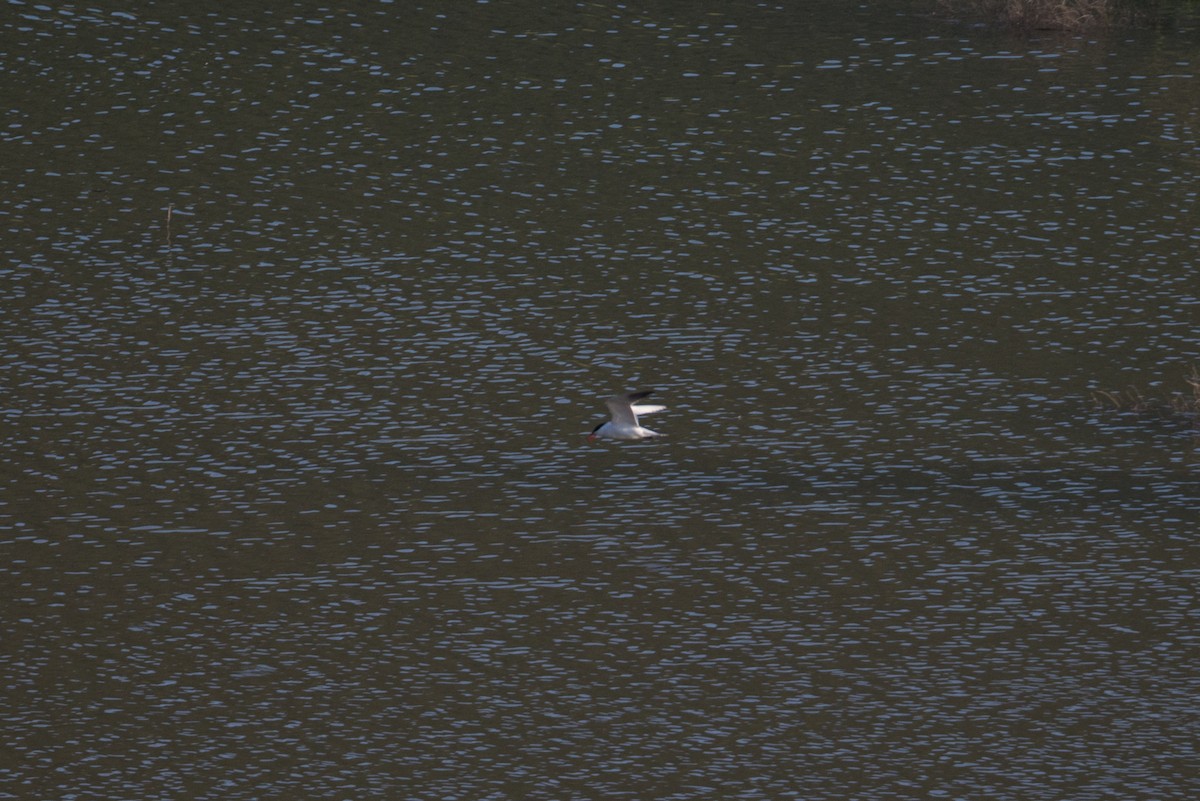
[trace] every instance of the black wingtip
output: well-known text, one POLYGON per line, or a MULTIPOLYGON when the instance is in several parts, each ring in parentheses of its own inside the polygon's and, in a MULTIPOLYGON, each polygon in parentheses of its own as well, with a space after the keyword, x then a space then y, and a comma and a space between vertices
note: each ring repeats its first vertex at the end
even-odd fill
POLYGON ((625 397, 631 402, 643 399, 653 394, 656 390, 650 389, 631 393, 625 397))

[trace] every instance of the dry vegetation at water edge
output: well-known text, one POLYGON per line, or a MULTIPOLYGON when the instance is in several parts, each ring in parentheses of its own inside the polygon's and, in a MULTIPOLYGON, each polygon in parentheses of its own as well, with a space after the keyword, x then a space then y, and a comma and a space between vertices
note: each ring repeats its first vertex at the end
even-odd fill
POLYGON ((1124 390, 1116 391, 1094 390, 1093 397, 1099 406, 1106 408, 1112 408, 1120 412, 1147 412, 1167 416, 1191 417, 1196 424, 1200 424, 1200 371, 1193 365, 1190 374, 1185 376, 1185 380, 1190 386, 1191 392, 1177 392, 1165 399, 1145 396, 1135 387, 1129 387, 1124 390))
POLYGON ((943 12, 956 15, 965 14, 990 18, 1023 30, 1079 30, 1124 24, 1149 22, 1159 15, 1161 0, 937 0, 943 12))

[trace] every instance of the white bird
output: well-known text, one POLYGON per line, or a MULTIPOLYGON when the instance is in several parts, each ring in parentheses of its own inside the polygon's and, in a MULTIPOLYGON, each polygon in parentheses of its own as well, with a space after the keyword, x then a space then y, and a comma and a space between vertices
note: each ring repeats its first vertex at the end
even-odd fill
POLYGON ((662 435, 639 425, 638 416, 665 410, 665 406, 658 405, 638 404, 636 402, 653 394, 653 389, 623 395, 614 396, 604 401, 611 412, 612 419, 596 426, 588 436, 590 442, 599 437, 620 440, 638 440, 662 435))

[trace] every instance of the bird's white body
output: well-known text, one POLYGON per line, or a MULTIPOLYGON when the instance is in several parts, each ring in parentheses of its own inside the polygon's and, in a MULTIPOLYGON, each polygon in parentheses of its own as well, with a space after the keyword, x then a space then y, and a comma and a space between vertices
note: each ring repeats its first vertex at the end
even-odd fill
POLYGON ((635 403, 650 395, 654 390, 649 390, 625 395, 614 396, 604 401, 610 410, 612 419, 597 426, 588 437, 589 441, 599 438, 619 440, 637 440, 661 436, 656 432, 640 426, 638 416, 665 410, 665 406, 635 403))

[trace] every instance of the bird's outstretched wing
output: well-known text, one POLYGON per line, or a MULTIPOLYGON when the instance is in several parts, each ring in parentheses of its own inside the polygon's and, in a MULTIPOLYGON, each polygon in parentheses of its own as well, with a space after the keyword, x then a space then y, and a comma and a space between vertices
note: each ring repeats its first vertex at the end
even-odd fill
POLYGON ((613 421, 619 424, 637 425, 637 414, 651 413, 644 409, 660 410, 665 407, 656 407, 646 406, 642 407, 634 406, 635 402, 651 395, 654 390, 646 390, 622 395, 613 396, 605 401, 612 414, 613 421))

